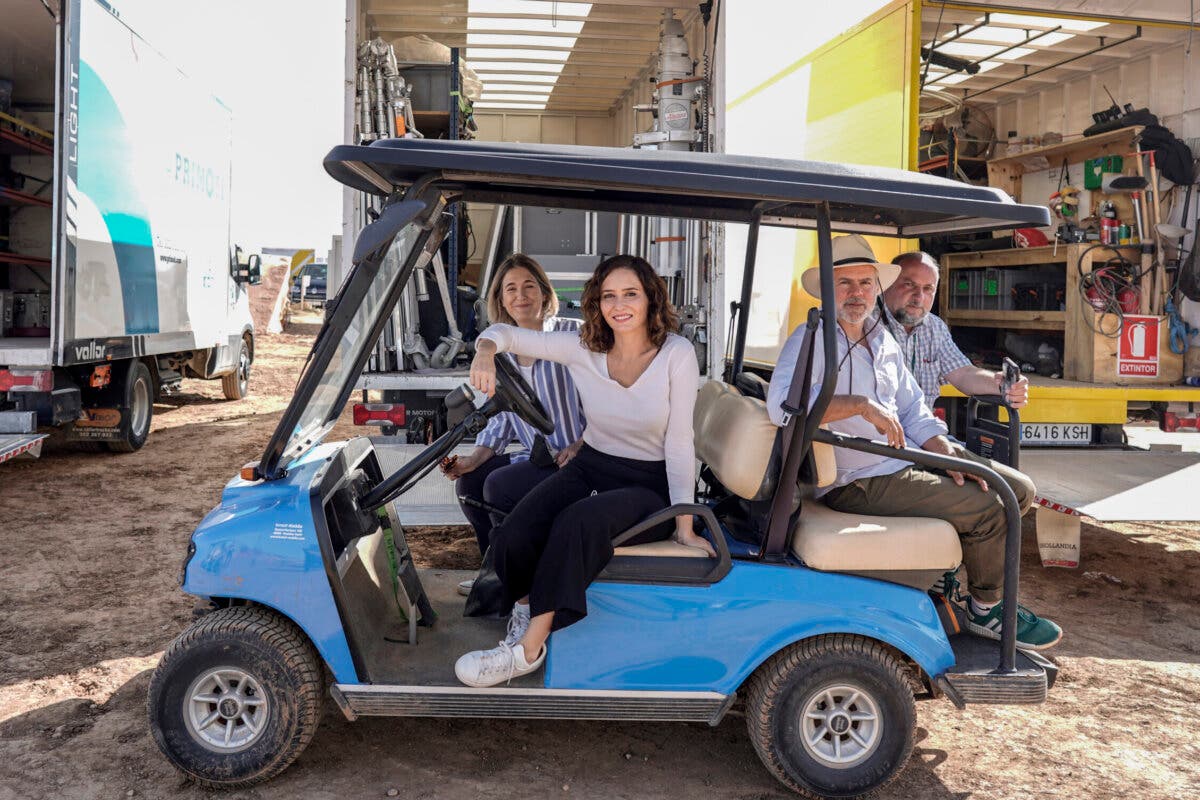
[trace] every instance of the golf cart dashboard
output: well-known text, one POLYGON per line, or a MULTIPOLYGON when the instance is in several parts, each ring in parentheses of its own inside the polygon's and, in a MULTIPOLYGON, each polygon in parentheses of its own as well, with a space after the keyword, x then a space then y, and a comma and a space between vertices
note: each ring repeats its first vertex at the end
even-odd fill
POLYGON ((349 441, 333 458, 314 489, 314 503, 319 502, 323 506, 315 519, 324 520, 332 557, 336 560, 355 539, 379 531, 380 520, 375 511, 362 507, 361 498, 382 481, 382 474, 375 452, 365 436, 349 441))

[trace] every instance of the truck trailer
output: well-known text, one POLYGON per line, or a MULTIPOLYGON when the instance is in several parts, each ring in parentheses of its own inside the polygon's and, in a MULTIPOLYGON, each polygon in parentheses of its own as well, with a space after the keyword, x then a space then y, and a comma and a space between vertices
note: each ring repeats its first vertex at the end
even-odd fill
MULTIPOLYGON (((824 10, 838 24, 804 55, 775 56, 780 36, 746 20, 749 9, 731 3, 725 41, 730 97, 717 111, 728 151, 902 168, 1003 189, 1019 202, 1046 205, 1056 212, 1051 225, 1013 238, 925 236, 904 242, 871 240, 883 258, 918 248, 936 253, 943 269, 936 309, 968 355, 1011 355, 1031 373, 1030 403, 1021 413, 1024 446, 1119 448, 1129 420, 1154 420, 1165 430, 1194 424, 1200 408, 1200 391, 1183 380, 1200 373, 1200 340, 1179 334, 1190 311, 1194 326, 1200 308, 1176 297, 1172 313, 1163 301, 1174 283, 1172 266, 1190 251, 1198 202, 1186 182, 1173 184, 1150 161, 1149 116, 1199 152, 1195 61, 1189 58, 1189 3, 1177 0, 1134 11, 1108 0, 1075 5, 1044 0, 958 2, 894 0, 864 16, 860 9, 824 10), (1131 232, 1108 249, 1097 236, 1105 203, 1131 232), (1102 174, 1121 174, 1158 183, 1133 193, 1106 190, 1102 174), (1155 332, 1138 364, 1122 341, 1145 330, 1155 332), (1155 222, 1176 223, 1189 231, 1185 237, 1156 235, 1155 222)), ((769 302, 751 322, 747 357, 768 366, 783 340, 815 303, 799 286, 798 276, 815 258, 815 236, 803 232, 778 236, 774 273, 760 274, 754 292, 769 302)), ((952 425, 963 417, 967 400, 947 384, 940 401, 952 425)), ((776 31, 802 24, 806 9, 777 8, 776 31)))
POLYGON ((155 398, 178 387, 183 378, 220 379, 227 399, 246 396, 255 340, 246 287, 259 279, 258 256, 245 257, 230 242, 231 110, 183 74, 123 21, 118 10, 103 0, 71 0, 60 4, 10 3, 0 40, 0 192, 0 460, 22 453, 37 455, 48 432, 58 428, 67 441, 95 442, 119 453, 138 450, 148 437, 155 398))

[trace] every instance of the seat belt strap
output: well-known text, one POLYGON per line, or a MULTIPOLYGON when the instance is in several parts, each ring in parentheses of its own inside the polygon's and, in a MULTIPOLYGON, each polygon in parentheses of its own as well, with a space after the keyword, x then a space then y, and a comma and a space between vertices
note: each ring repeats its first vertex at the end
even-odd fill
POLYGON ((811 376, 812 348, 820 312, 811 308, 792 380, 783 408, 789 417, 780 434, 783 438, 781 452, 781 473, 771 505, 767 536, 761 552, 762 556, 777 556, 781 554, 785 545, 793 514, 792 502, 795 482, 799 469, 799 463, 791 464, 791 443, 797 427, 805 424, 808 412, 807 405, 811 387, 811 376))

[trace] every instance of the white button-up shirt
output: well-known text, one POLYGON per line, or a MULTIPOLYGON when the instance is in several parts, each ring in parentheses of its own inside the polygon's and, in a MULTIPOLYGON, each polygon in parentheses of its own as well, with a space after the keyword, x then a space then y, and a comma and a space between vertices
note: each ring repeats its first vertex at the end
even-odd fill
MULTIPOLYGON (((931 411, 925 403, 920 387, 905 365, 899 345, 883 326, 868 318, 866 326, 870 333, 851 349, 850 342, 839 324, 837 332, 837 347, 839 365, 835 395, 860 395, 874 400, 897 416, 905 433, 908 447, 919 448, 934 436, 947 434, 947 428, 931 411)), ((860 478, 893 474, 910 466, 912 462, 835 447, 837 478, 833 484, 817 491, 818 496, 860 478)), ((768 390, 767 405, 770 418, 777 425, 784 424, 786 413, 782 408, 790 389, 805 330, 801 325, 788 339, 781 352, 768 390)), ((830 430, 847 435, 885 442, 884 437, 862 415, 824 424, 830 430)), ((822 327, 818 324, 812 348, 812 385, 809 396, 809 408, 814 403, 821 390, 825 362, 822 341, 822 327)))

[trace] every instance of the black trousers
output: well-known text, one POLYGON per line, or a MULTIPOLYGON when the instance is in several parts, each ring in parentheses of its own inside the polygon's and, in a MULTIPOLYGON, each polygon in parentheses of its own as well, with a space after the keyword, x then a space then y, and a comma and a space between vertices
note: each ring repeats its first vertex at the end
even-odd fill
MULTIPOLYGON (((669 493, 664 462, 629 459, 605 454, 585 444, 576 457, 520 500, 506 519, 492 530, 491 542, 494 552, 495 567, 510 603, 529 595, 532 616, 554 611, 553 630, 565 627, 586 617, 586 589, 613 556, 612 538, 669 504, 669 493)), ((641 535, 629 544, 665 539, 674 531, 673 520, 641 535)))
POLYGON ((500 521, 498 516, 476 505, 462 501, 464 497, 477 503, 482 502, 503 512, 509 512, 531 489, 556 472, 557 466, 539 467, 527 460, 512 463, 510 455, 494 455, 474 470, 457 479, 455 489, 462 511, 475 532, 481 555, 488 549, 492 529, 500 521))

